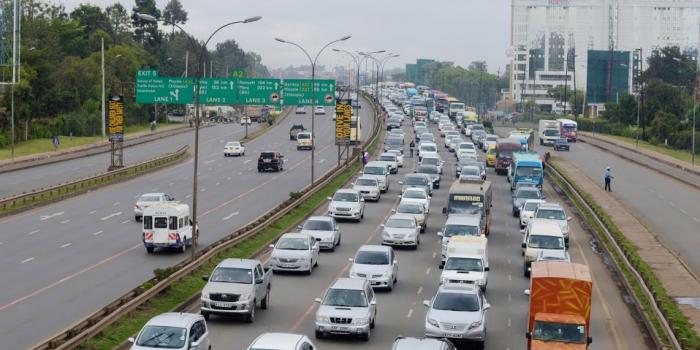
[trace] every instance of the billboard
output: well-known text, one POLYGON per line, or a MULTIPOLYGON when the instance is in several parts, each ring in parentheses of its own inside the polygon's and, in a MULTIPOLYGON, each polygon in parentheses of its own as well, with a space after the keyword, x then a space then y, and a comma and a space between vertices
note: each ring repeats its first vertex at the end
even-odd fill
POLYGON ((631 63, 629 51, 588 50, 588 62, 586 96, 586 104, 593 104, 615 102, 620 97, 630 91, 629 78, 631 63))

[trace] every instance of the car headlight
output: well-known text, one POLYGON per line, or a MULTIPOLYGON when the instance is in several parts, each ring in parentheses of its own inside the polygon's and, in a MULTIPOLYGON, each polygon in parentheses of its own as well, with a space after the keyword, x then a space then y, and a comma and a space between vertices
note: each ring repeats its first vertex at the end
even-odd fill
POLYGON ((242 293, 239 299, 241 301, 250 301, 252 298, 252 293, 242 293))
POLYGON ((360 317, 358 318, 353 318, 352 323, 352 325, 365 325, 370 322, 368 317, 360 317))
POLYGON ((427 318, 427 322, 431 325, 435 327, 439 328, 439 323, 435 320, 431 318, 427 318))
POLYGON ((330 317, 328 316, 317 316, 316 319, 317 322, 322 323, 330 323, 330 317))
POLYGON ((482 322, 481 321, 477 321, 472 323, 471 323, 469 327, 469 329, 473 329, 478 327, 481 326, 482 322))
POLYGON ((202 292, 204 293, 201 294, 201 298, 204 299, 210 299, 210 297, 209 293, 202 292))

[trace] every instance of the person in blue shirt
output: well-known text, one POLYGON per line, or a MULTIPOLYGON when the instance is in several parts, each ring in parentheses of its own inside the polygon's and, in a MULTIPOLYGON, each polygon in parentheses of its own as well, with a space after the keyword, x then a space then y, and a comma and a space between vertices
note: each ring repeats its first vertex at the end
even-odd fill
POLYGON ((612 176, 611 169, 610 167, 607 167, 604 173, 605 190, 609 192, 611 192, 611 181, 614 177, 612 176))

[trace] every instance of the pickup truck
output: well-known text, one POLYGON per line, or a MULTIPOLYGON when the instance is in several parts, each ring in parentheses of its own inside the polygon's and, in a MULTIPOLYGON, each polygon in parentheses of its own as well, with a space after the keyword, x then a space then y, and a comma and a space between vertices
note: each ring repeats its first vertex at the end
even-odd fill
POLYGON ((269 307, 272 276, 271 268, 264 267, 260 261, 247 259, 236 259, 228 258, 219 263, 210 276, 201 277, 207 282, 201 293, 201 313, 207 321, 211 314, 224 315, 244 315, 246 322, 251 323, 255 321, 255 313, 258 306, 264 310, 269 307))

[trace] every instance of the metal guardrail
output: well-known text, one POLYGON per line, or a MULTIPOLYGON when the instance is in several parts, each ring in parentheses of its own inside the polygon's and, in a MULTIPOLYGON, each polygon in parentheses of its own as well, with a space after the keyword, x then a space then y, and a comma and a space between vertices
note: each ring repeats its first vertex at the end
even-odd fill
POLYGON ((101 185, 132 177, 137 174, 157 169, 163 166, 182 159, 187 155, 188 146, 184 146, 174 152, 148 160, 144 161, 119 169, 91 176, 78 179, 65 183, 42 188, 0 199, 0 215, 4 215, 31 208, 37 205, 45 203, 49 201, 56 201, 85 192, 101 185))
MULTIPOLYGON (((334 179, 340 173, 351 167, 353 163, 359 159, 359 154, 355 154, 352 158, 328 172, 317 181, 313 187, 309 185, 301 191, 302 195, 295 199, 289 199, 240 228, 210 245, 198 251, 194 260, 190 258, 179 263, 172 267, 176 271, 167 277, 159 281, 155 279, 149 280, 155 283, 151 288, 147 289, 140 287, 135 288, 83 320, 60 332, 46 341, 34 346, 32 350, 66 350, 73 349, 97 334, 120 318, 137 308, 161 292, 180 279, 193 271, 222 251, 231 247, 263 231, 274 222, 298 206, 334 179)), ((362 144, 363 148, 374 142, 381 134, 381 123, 376 106, 372 105, 375 116, 373 136, 362 144)))
MULTIPOLYGON (((625 266, 632 274, 634 278, 641 287, 642 291, 649 300, 654 313, 664 329, 672 343, 670 346, 662 341, 651 321, 644 312, 645 308, 635 294, 633 289, 617 264, 612 264, 621 278, 626 290, 633 300, 636 308, 641 316, 644 323, 658 349, 668 349, 681 350, 682 348, 671 327, 668 323, 663 313, 656 303, 654 296, 639 273, 630 262, 615 238, 601 219, 574 186, 553 166, 549 165, 546 169, 548 173, 554 175, 559 181, 567 186, 569 191, 575 195, 578 200, 585 208, 601 229, 613 246, 615 251, 621 258, 625 266)), ((608 255, 611 255, 606 244, 601 244, 602 249, 604 249, 608 255)))

